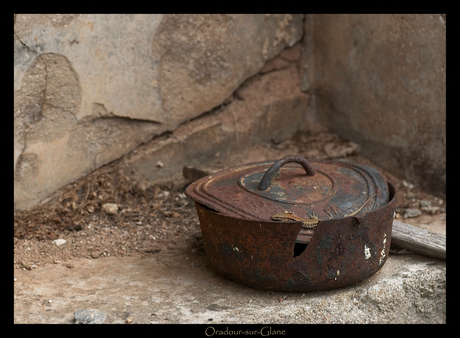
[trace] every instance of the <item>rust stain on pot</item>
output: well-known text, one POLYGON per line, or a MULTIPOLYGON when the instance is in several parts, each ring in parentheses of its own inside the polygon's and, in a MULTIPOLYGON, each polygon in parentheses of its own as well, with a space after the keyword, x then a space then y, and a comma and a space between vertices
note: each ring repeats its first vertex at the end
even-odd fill
MULTIPOLYGON (((382 267, 388 256, 390 245, 390 237, 396 200, 396 190, 392 184, 385 182, 388 200, 383 202, 377 201, 364 212, 350 217, 344 217, 348 212, 344 210, 340 213, 333 207, 329 209, 330 216, 323 212, 315 229, 304 229, 301 222, 278 222, 270 220, 270 216, 277 208, 289 206, 298 213, 310 207, 316 212, 318 200, 324 199, 322 194, 316 195, 316 205, 309 204, 305 191, 313 188, 292 178, 303 174, 292 168, 273 178, 278 179, 273 190, 278 193, 259 197, 264 193, 251 188, 259 185, 267 165, 263 164, 264 170, 252 165, 244 166, 226 171, 216 181, 203 179, 200 184, 188 186, 186 193, 190 197, 194 197, 203 237, 203 242, 211 267, 226 277, 245 285, 256 288, 300 292, 331 289, 353 284, 371 276, 382 267), (277 199, 283 198, 283 184, 289 184, 299 191, 289 193, 289 200, 283 203, 277 199), (298 201, 294 204, 288 204, 294 200, 298 201), (235 185, 235 172, 238 179, 235 185)), ((348 196, 343 190, 343 185, 336 178, 327 188, 329 197, 327 204, 337 195, 355 208, 363 199, 353 200, 354 195, 362 196, 355 192, 348 196), (336 184, 334 195, 329 193, 336 184)), ((364 197, 375 192, 381 197, 384 193, 380 187, 372 186, 364 197)), ((327 175, 334 176, 323 167, 321 171, 316 168, 316 175, 322 171, 327 175)), ((353 190, 353 183, 346 180, 349 188, 353 190)), ((362 195, 363 186, 359 187, 362 195)), ((345 169, 349 175, 351 170, 345 169)), ((272 183, 267 191, 273 187, 272 183)))

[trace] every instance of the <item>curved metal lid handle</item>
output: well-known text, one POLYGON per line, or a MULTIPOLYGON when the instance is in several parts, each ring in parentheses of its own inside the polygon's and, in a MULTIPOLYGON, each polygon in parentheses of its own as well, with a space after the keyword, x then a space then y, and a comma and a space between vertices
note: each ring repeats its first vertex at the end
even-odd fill
POLYGON ((316 172, 311 165, 306 159, 299 156, 291 155, 283 158, 275 162, 265 173, 259 185, 258 190, 263 190, 261 191, 267 190, 270 185, 271 181, 273 177, 280 168, 282 166, 286 164, 291 162, 295 162, 301 164, 305 170, 307 175, 314 176, 316 172))

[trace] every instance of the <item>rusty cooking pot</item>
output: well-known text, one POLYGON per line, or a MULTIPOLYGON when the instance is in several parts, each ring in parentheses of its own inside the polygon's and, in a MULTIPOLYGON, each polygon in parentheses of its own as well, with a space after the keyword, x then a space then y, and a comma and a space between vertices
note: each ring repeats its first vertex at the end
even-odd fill
POLYGON ((229 279, 254 288, 301 292, 337 288, 356 283, 372 275, 382 267, 389 254, 393 216, 396 200, 396 188, 390 183, 385 181, 379 172, 370 167, 335 161, 317 160, 307 160, 298 156, 288 156, 276 162, 261 162, 242 165, 213 174, 196 181, 188 186, 185 194, 195 202, 202 232, 203 242, 211 267, 229 279))

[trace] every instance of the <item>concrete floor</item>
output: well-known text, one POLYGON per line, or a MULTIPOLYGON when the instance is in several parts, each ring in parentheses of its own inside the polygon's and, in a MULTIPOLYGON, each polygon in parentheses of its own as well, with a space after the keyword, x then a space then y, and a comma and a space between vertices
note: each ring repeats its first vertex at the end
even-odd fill
POLYGON ((73 313, 80 309, 95 309, 108 315, 104 323, 126 323, 127 317, 132 317, 134 323, 200 323, 208 325, 226 323, 446 323, 446 262, 415 255, 391 255, 381 270, 368 279, 355 285, 334 290, 301 294, 251 289, 225 279, 210 269, 203 249, 193 250, 186 246, 163 251, 146 258, 136 257, 103 257, 96 259, 74 259, 74 268, 67 268, 64 263, 40 266, 30 271, 14 269, 14 323, 74 323, 73 313))

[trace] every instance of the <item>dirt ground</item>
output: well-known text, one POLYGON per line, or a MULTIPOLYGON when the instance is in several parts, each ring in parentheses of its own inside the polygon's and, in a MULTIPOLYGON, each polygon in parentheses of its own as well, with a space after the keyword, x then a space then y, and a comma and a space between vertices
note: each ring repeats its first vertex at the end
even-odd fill
MULTIPOLYGON (((185 196, 184 192, 187 182, 183 179, 157 185, 147 181, 134 180, 127 175, 119 165, 119 161, 114 162, 63 188, 48 203, 39 205, 28 211, 16 211, 14 215, 14 268, 30 269, 48 264, 57 264, 67 262, 67 267, 72 268, 72 260, 76 258, 102 259, 106 257, 151 256, 161 251, 172 249, 179 245, 189 245, 192 250, 201 247, 201 233, 194 203, 185 196), (119 209, 115 211, 106 208, 108 203, 116 203, 119 209), (66 240, 64 244, 59 245, 58 239, 66 240)), ((393 182, 399 191, 398 205, 395 216, 402 221, 436 232, 445 234, 446 212, 445 201, 416 189, 406 182, 386 172, 359 154, 359 146, 351 142, 341 140, 335 135, 325 132, 314 135, 299 133, 291 139, 278 144, 260 145, 232 157, 224 164, 217 162, 213 163, 213 170, 222 169, 243 163, 248 158, 256 160, 277 159, 289 154, 297 154, 306 158, 346 158, 347 161, 369 165, 379 170, 387 180, 393 182), (404 218, 408 209, 420 210, 418 217, 404 218)))

